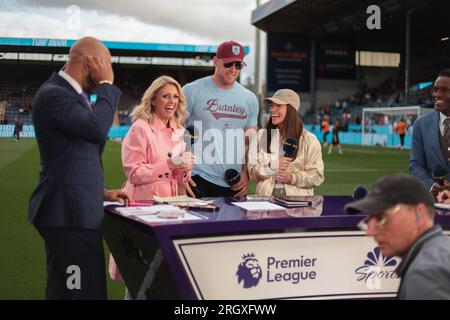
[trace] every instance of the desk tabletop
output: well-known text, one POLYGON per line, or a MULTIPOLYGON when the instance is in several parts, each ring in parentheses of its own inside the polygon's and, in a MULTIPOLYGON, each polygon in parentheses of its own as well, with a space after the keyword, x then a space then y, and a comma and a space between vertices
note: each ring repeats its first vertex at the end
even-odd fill
MULTIPOLYGON (((214 198, 214 202, 217 208, 215 211, 201 210, 189 210, 190 213, 202 216, 203 220, 173 221, 166 223, 144 223, 130 216, 126 218, 117 212, 118 206, 110 205, 105 207, 106 216, 105 221, 105 235, 112 252, 116 251, 116 261, 123 263, 121 267, 128 271, 128 281, 133 280, 137 273, 141 278, 133 288, 137 290, 146 275, 147 270, 145 265, 138 265, 142 268, 141 273, 132 268, 126 269, 130 265, 136 267, 136 262, 130 263, 123 254, 123 239, 127 240, 127 247, 138 249, 130 252, 147 252, 147 257, 151 257, 160 249, 169 267, 165 269, 171 276, 181 297, 185 299, 197 299, 193 285, 189 280, 178 251, 178 242, 206 243, 212 239, 226 238, 230 236, 243 241, 249 237, 284 237, 300 233, 309 233, 313 235, 329 233, 352 233, 361 239, 365 239, 363 232, 356 232, 358 223, 365 215, 350 215, 344 212, 344 205, 353 200, 350 196, 314 196, 307 199, 313 203, 308 207, 291 208, 280 211, 265 211, 249 212, 231 203, 239 200, 232 198, 214 198)), ((436 223, 442 225, 444 229, 450 230, 450 211, 436 211, 436 223)), ((363 260, 366 251, 360 253, 363 260)), ((135 258, 142 255, 131 255, 135 258)), ((233 268, 232 272, 233 276, 236 272, 233 268)), ((204 255, 210 254, 206 250, 204 255)))
MULTIPOLYGON (((352 201, 352 196, 305 196, 305 200, 311 201, 311 205, 306 207, 288 208, 278 211, 247 211, 231 203, 233 202, 246 201, 244 197, 240 200, 232 197, 223 197, 213 198, 216 210, 189 209, 189 212, 203 218, 198 220, 179 221, 173 220, 166 223, 143 223, 151 228, 156 232, 162 232, 177 235, 205 234, 251 230, 261 230, 291 228, 349 228, 356 229, 356 225, 365 216, 361 214, 351 215, 344 212, 344 205, 352 201)), ((436 223, 442 225, 445 229, 450 228, 450 211, 436 210, 436 223)), ((117 213, 116 206, 108 206, 104 209, 110 213, 117 213)))

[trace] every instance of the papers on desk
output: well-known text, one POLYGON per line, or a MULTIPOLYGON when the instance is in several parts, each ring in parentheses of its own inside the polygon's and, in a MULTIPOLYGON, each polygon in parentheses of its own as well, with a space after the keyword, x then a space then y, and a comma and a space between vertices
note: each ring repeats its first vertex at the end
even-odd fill
POLYGON ((110 205, 124 205, 120 202, 116 201, 104 201, 103 204, 104 207, 110 205))
POLYGON ((175 205, 180 207, 184 207, 206 209, 215 209, 215 206, 213 201, 207 201, 200 199, 190 197, 185 195, 180 195, 182 196, 169 197, 165 197, 153 196, 153 201, 157 203, 166 204, 170 204, 175 205))
POLYGON ((171 205, 155 205, 153 206, 136 206, 122 207, 116 208, 116 211, 120 213, 120 214, 124 216, 137 215, 154 215, 160 212, 166 211, 175 212, 184 212, 183 210, 175 206, 171 205))
POLYGON ((252 201, 248 202, 232 202, 231 204, 242 208, 246 210, 247 211, 284 211, 288 210, 286 208, 267 201, 252 201))
POLYGON ((152 223, 171 223, 176 222, 198 220, 203 220, 204 218, 190 213, 178 207, 171 205, 153 205, 155 206, 131 207, 122 207, 116 208, 116 211, 123 216, 135 219, 143 222, 152 223))
POLYGON ((450 210, 450 204, 436 203, 434 205, 437 209, 446 210, 450 210))
POLYGON ((158 214, 154 215, 142 215, 136 216, 136 219, 142 221, 142 222, 153 223, 169 223, 187 221, 195 221, 202 220, 206 219, 188 212, 184 212, 183 215, 181 215, 176 218, 165 218, 158 214))

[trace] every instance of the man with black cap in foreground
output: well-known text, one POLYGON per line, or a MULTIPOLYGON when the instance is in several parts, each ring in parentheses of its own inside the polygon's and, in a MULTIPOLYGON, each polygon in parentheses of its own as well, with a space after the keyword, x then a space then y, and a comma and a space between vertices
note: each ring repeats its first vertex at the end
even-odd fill
POLYGON ((442 233, 442 228, 438 225, 434 225, 434 200, 424 185, 417 178, 401 173, 379 178, 366 197, 360 200, 347 204, 344 209, 349 213, 362 212, 369 215, 357 225, 369 236, 373 236, 380 248, 381 252, 385 257, 400 256, 402 260, 395 272, 401 279, 397 298, 402 300, 411 299, 450 299, 450 238, 442 233))

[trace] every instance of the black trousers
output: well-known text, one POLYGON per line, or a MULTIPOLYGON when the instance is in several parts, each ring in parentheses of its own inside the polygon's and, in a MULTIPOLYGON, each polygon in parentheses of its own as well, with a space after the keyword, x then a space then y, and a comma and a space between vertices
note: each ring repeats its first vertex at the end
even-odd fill
POLYGON ((405 134, 401 134, 399 135, 400 139, 401 146, 405 146, 404 145, 405 134))
POLYGON ((233 197, 239 191, 234 191, 229 187, 223 187, 210 182, 204 179, 199 175, 196 175, 192 177, 193 181, 196 183, 200 198, 207 197, 233 197))
POLYGON ((102 300, 107 298, 106 289, 106 275, 102 231, 100 230, 64 228, 41 228, 37 227, 38 231, 44 240, 45 244, 47 268, 46 300, 90 300, 95 299, 102 300))

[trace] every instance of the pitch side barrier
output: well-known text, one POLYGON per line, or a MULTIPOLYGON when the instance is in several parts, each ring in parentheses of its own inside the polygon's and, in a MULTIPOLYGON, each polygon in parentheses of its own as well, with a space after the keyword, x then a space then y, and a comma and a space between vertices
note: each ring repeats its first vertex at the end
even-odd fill
MULTIPOLYGON (((371 127, 371 131, 363 134, 361 131, 361 125, 349 125, 348 131, 340 131, 339 134, 340 143, 343 145, 352 145, 379 146, 397 148, 400 144, 400 140, 399 135, 392 131, 392 126, 384 125, 386 126, 376 125, 371 127)), ((304 127, 318 138, 321 143, 323 143, 323 133, 318 125, 305 125, 304 127)), ((405 136, 404 148, 409 149, 411 148, 412 138, 412 130, 411 128, 405 136)), ((332 136, 331 133, 327 135, 327 143, 332 143, 332 136)), ((333 128, 335 126, 330 126, 330 132, 333 128)))
MULTIPOLYGON (((348 131, 343 131, 339 132, 340 142, 344 145, 366 145, 370 146, 397 147, 400 145, 400 140, 398 134, 392 132, 391 126, 372 126, 373 132, 361 134, 361 125, 350 125, 348 131)), ((120 140, 124 138, 130 127, 131 126, 112 126, 107 137, 113 140, 119 139, 120 140)), ((13 138, 14 125, 9 124, 7 125, 0 125, 0 138, 13 138)), ((21 134, 21 138, 35 138, 34 125, 24 125, 21 134)), ((319 126, 309 125, 305 125, 305 128, 312 133, 323 143, 323 134, 320 130, 319 126)), ((410 133, 406 134, 404 148, 410 148, 412 139, 412 129, 410 133)), ((330 133, 327 138, 327 143, 332 143, 332 137, 330 133)), ((334 126, 330 126, 331 131, 334 126)))

